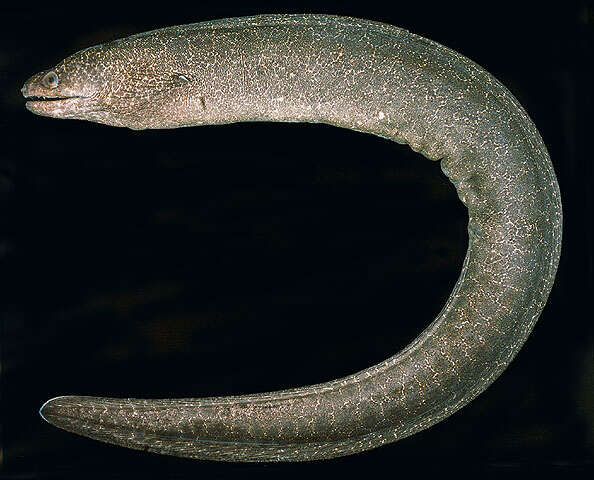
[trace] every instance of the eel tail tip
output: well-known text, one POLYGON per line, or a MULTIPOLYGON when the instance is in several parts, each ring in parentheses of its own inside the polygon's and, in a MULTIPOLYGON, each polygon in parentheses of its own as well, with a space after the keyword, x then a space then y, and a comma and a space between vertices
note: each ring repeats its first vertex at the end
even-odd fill
POLYGON ((55 402, 61 399, 67 398, 69 396, 58 396, 48 400, 43 404, 39 410, 39 414, 43 420, 51 424, 54 424, 47 418, 53 416, 55 417, 58 412, 59 407, 55 402))

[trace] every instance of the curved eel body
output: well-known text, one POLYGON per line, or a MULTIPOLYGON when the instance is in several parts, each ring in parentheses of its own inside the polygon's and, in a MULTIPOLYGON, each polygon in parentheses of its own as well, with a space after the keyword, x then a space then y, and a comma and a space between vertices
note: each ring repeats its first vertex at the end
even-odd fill
POLYGON ((408 145, 431 160, 438 160, 469 212, 469 245, 460 278, 442 311, 415 341, 398 354, 368 369, 331 382, 277 392, 230 397, 191 399, 124 399, 72 396, 53 398, 42 407, 41 416, 58 427, 105 442, 158 453, 204 459, 232 461, 289 461, 323 459, 356 453, 407 437, 448 417, 482 392, 501 374, 525 342, 545 304, 555 277, 561 246, 562 216, 559 190, 548 153, 531 119, 507 89, 475 63, 442 45, 394 27, 370 21, 323 15, 267 15, 221 20, 155 30, 80 51, 52 68, 31 77, 23 88, 29 111, 46 116, 81 119, 136 129, 163 128, 250 121, 319 122, 369 133, 408 145))

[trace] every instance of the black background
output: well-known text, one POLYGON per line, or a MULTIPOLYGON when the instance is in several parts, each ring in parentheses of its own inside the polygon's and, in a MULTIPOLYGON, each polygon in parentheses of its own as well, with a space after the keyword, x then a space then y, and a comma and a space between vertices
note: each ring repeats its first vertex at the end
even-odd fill
POLYGON ((2 7, 0 39, 0 195, 0 257, 4 274, 1 358, 2 465, 4 478, 203 478, 315 476, 440 474, 469 472, 496 476, 543 471, 589 473, 594 450, 593 374, 591 313, 585 308, 592 298, 592 154, 585 149, 591 138, 593 7, 586 2, 469 4, 412 2, 377 5, 367 2, 327 2, 291 4, 229 1, 182 6, 171 2, 138 5, 50 2, 40 7, 2 7), (325 381, 355 372, 392 355, 414 338, 438 314, 458 276, 466 248, 466 211, 437 164, 424 159, 407 148, 370 136, 321 125, 251 124, 137 132, 78 121, 62 121, 34 116, 25 110, 19 87, 29 76, 90 45, 163 26, 262 13, 339 13, 386 22, 438 41, 473 59, 503 82, 529 112, 549 149, 561 188, 564 211, 563 251, 556 282, 540 321, 521 352, 499 380, 474 402, 442 423, 401 442, 355 456, 315 463, 251 465, 193 461, 126 450, 72 435, 43 422, 36 410, 52 396, 71 394, 132 397, 194 397, 267 391, 325 381))

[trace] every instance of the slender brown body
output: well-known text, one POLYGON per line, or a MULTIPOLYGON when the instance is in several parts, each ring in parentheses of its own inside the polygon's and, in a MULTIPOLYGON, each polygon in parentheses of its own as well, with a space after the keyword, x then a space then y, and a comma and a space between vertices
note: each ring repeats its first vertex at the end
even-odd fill
POLYGON ((321 122, 370 133, 406 144, 440 164, 469 211, 469 247, 460 277, 442 312, 414 342, 398 354, 366 370, 329 383, 280 392, 221 398, 162 400, 114 399, 90 397, 58 397, 47 402, 40 411, 45 419, 61 428, 111 443, 160 453, 217 460, 246 461, 312 460, 351 454, 403 438, 446 418, 487 388, 512 360, 534 326, 552 286, 560 254, 562 221, 559 191, 546 148, 530 118, 504 86, 470 60, 434 42, 390 26, 369 21, 320 15, 272 15, 216 21, 162 29, 87 49, 64 60, 51 71, 34 75, 23 87, 24 96, 47 97, 27 105, 35 113, 63 118, 78 118, 137 129, 175 127, 256 120, 321 122))

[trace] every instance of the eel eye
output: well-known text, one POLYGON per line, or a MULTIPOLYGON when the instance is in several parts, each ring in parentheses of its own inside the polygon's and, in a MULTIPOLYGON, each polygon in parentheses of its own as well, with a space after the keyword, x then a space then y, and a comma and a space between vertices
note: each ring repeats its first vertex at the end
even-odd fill
POLYGON ((50 88, 52 89, 57 87, 59 82, 58 75, 53 71, 49 71, 42 79, 42 83, 45 87, 50 88))

